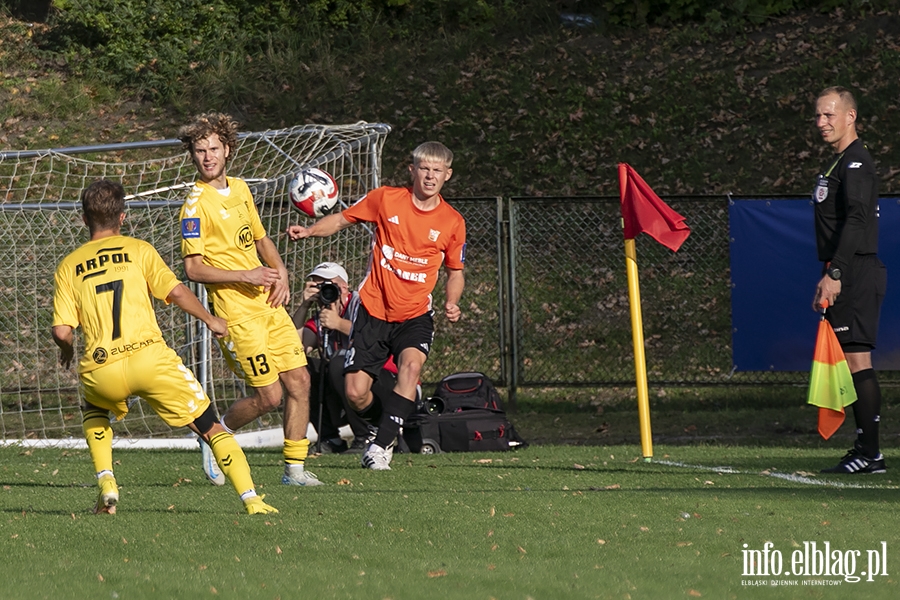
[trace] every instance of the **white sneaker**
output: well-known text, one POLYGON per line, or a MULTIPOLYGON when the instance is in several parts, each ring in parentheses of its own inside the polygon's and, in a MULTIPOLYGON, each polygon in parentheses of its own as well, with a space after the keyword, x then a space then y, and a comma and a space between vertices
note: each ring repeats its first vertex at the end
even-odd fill
POLYGON ((282 484, 287 485, 292 485, 306 487, 324 485, 314 474, 301 467, 296 466, 292 468, 287 467, 282 478, 282 484))
POLYGON ((225 484, 226 478, 219 467, 215 457, 210 447, 203 439, 198 437, 198 441, 202 452, 203 469, 206 476, 210 482, 217 486, 221 486, 225 484))
POLYGON ((391 470, 390 464, 393 452, 393 443, 388 449, 384 449, 372 442, 363 454, 361 460, 362 467, 378 471, 391 470))
MULTIPOLYGON (((368 446, 373 444, 378 434, 378 427, 369 425, 369 435, 365 441, 364 453, 368 446)), ((384 451, 386 454, 388 463, 391 462, 394 450, 397 444, 397 438, 394 439, 384 451)), ((402 435, 402 427, 399 434, 402 435)))

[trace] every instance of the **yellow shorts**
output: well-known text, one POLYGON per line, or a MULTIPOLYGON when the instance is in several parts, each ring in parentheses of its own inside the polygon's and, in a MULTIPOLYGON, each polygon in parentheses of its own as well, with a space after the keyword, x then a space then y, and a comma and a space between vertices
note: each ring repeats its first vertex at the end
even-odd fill
POLYGON ((178 355, 162 341, 146 347, 127 357, 97 369, 81 374, 81 384, 87 402, 102 409, 112 411, 117 419, 122 419, 128 413, 127 398, 132 395, 141 396, 170 427, 183 427, 191 423, 206 410, 210 403, 200 384, 178 355))
POLYGON ((233 372, 244 379, 250 387, 259 388, 267 386, 278 381, 280 373, 307 366, 307 362, 299 335, 293 322, 284 308, 272 312, 229 327, 229 335, 218 340, 224 356, 233 372))

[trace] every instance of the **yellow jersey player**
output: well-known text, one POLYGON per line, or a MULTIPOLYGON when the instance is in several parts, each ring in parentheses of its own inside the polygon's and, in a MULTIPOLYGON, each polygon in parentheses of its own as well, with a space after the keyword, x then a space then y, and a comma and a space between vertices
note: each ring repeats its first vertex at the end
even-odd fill
POLYGON ((227 333, 226 321, 210 314, 188 288, 182 284, 149 243, 119 234, 125 218, 124 189, 119 183, 99 179, 82 192, 83 219, 90 232, 90 240, 64 258, 56 269, 52 334, 60 350, 60 363, 68 369, 74 359, 74 329, 82 327, 84 352, 79 361, 78 370, 85 398, 83 429, 96 472, 100 493, 94 512, 114 514, 119 493, 113 470, 110 412, 120 421, 128 411, 127 398, 132 395, 143 397, 167 424, 173 427, 187 426, 208 443, 222 472, 228 477, 251 515, 278 512, 256 494, 246 457, 231 433, 225 431, 217 421, 215 411, 193 374, 162 338, 148 291, 155 297, 173 303, 187 313, 203 321, 218 337, 227 333))
POLYGON ((216 314, 228 322, 229 334, 218 341, 232 369, 253 389, 253 394, 232 404, 220 420, 224 429, 232 432, 277 408, 281 402, 284 388, 284 449, 285 471, 281 483, 302 486, 322 485, 316 477, 303 469, 308 453, 309 392, 310 382, 301 340, 285 307, 290 298, 288 274, 273 241, 267 236, 249 189, 243 179, 226 177, 226 165, 234 150, 237 140, 237 125, 231 117, 220 113, 209 113, 198 116, 178 132, 198 171, 199 177, 181 210, 182 255, 186 274, 192 280, 206 284, 216 314))

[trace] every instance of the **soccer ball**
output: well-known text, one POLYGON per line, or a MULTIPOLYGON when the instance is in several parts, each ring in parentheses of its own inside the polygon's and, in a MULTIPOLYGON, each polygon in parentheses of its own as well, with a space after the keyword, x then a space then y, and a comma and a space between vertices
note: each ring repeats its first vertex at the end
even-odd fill
POLYGON ((309 168, 298 173, 291 182, 289 188, 289 197, 294 206, 303 213, 311 217, 321 217, 332 211, 339 199, 339 192, 337 184, 331 175, 319 168, 309 168))

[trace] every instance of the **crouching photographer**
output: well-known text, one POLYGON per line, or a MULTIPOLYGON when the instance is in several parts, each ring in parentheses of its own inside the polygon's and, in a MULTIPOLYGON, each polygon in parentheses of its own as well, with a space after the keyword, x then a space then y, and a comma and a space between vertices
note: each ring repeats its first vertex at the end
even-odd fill
MULTIPOLYGON (((320 441, 316 444, 324 452, 362 452, 373 432, 371 426, 353 410, 347 401, 344 384, 344 358, 349 345, 349 335, 359 298, 358 294, 349 290, 347 272, 340 264, 325 261, 310 272, 302 294, 302 302, 293 315, 294 324, 298 328, 308 360, 307 368, 311 376, 310 399, 310 422, 316 428, 320 441), (350 444, 340 437, 339 428, 348 424, 355 437, 350 444)), ((375 397, 392 390, 396 377, 396 368, 392 372, 384 368, 372 390, 375 397)))

